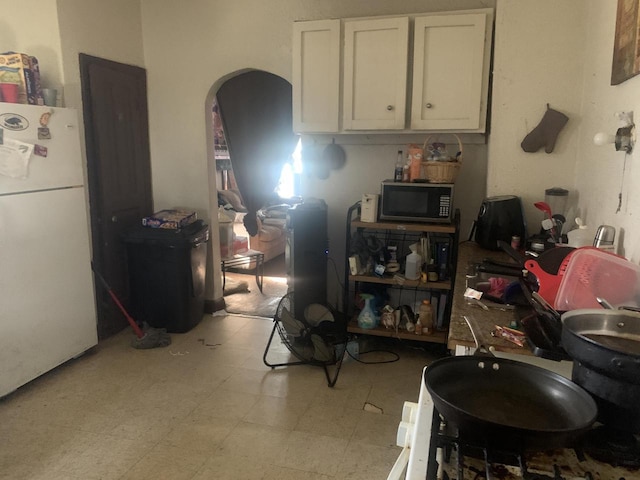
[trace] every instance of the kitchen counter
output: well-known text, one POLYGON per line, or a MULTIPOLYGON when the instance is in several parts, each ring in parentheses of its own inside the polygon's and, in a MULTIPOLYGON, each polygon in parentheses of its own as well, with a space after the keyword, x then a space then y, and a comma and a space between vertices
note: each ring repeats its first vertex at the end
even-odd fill
MULTIPOLYGON (((485 310, 477 304, 464 298, 464 293, 466 289, 466 275, 467 265, 472 262, 479 263, 485 258, 506 262, 510 261, 510 257, 502 251, 491 251, 483 249, 474 242, 468 241, 460 243, 458 251, 457 272, 454 290, 447 347, 454 352, 458 346, 465 347, 475 347, 475 343, 469 327, 463 317, 468 316, 477 330, 478 339, 481 344, 500 352, 533 355, 525 343, 525 347, 520 347, 504 339, 491 336, 491 331, 495 329, 495 325, 509 326, 512 321, 523 314, 520 309, 502 310, 495 308, 485 310)), ((498 306, 490 302, 482 302, 488 305, 498 306)))

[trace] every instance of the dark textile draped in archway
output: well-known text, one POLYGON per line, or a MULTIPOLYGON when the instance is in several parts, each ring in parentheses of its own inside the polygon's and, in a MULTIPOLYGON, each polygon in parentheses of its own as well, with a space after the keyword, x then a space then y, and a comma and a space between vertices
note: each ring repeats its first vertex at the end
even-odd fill
POLYGON ((296 146, 299 137, 293 132, 292 115, 292 92, 291 85, 281 77, 262 71, 251 71, 231 78, 222 85, 216 95, 235 179, 248 212, 245 218, 245 226, 251 237, 257 234, 256 212, 273 196, 283 165, 288 161, 296 146))

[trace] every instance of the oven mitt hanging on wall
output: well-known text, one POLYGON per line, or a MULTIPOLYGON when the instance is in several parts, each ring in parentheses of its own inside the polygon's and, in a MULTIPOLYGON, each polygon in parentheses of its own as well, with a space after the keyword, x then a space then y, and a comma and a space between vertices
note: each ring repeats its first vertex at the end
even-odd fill
POLYGON ((547 103, 547 109, 540 123, 525 137, 521 144, 523 150, 530 153, 536 152, 544 145, 546 154, 553 151, 558 135, 569 119, 567 116, 560 112, 550 108, 547 103))

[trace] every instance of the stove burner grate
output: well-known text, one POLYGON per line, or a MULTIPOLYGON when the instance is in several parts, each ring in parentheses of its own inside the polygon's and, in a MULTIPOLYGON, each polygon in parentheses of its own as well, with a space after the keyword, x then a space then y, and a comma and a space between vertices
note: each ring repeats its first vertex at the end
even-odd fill
MULTIPOLYGON (((436 458, 438 448, 442 449, 443 476, 444 480, 565 480, 562 474, 562 469, 556 464, 541 465, 538 461, 529 466, 523 449, 509 450, 503 447, 484 445, 476 440, 468 438, 459 431, 455 425, 446 422, 434 407, 429 458, 426 480, 437 480, 438 466, 436 458)), ((594 480, 590 474, 582 478, 594 480)))
MULTIPOLYGON (((640 478, 640 467, 619 464, 615 465, 596 459, 584 444, 571 448, 557 449, 545 451, 527 451, 517 448, 484 444, 468 437, 465 432, 460 432, 457 427, 441 417, 434 407, 426 479, 433 480, 440 478, 446 480, 568 480, 623 479, 640 478)), ((601 437, 602 433, 596 428, 590 432, 595 437, 601 437)), ((605 445, 603 451, 611 447, 605 445)))
POLYGON ((636 436, 632 433, 615 430, 603 425, 600 425, 588 432, 583 442, 582 449, 585 453, 598 461, 607 463, 616 466, 640 469, 640 442, 636 436))

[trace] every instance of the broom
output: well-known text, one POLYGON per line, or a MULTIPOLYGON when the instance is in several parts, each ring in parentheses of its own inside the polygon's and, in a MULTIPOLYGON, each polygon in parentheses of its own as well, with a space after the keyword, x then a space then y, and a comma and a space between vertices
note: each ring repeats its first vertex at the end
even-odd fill
POLYGON ((165 328, 159 329, 151 327, 145 323, 143 326, 144 330, 140 328, 136 321, 131 317, 109 285, 99 272, 95 269, 92 261, 91 266, 92 270, 102 285, 107 291, 111 298, 121 311, 136 334, 136 338, 132 339, 131 346, 137 349, 147 349, 167 346, 171 344, 171 338, 167 333, 165 328))

